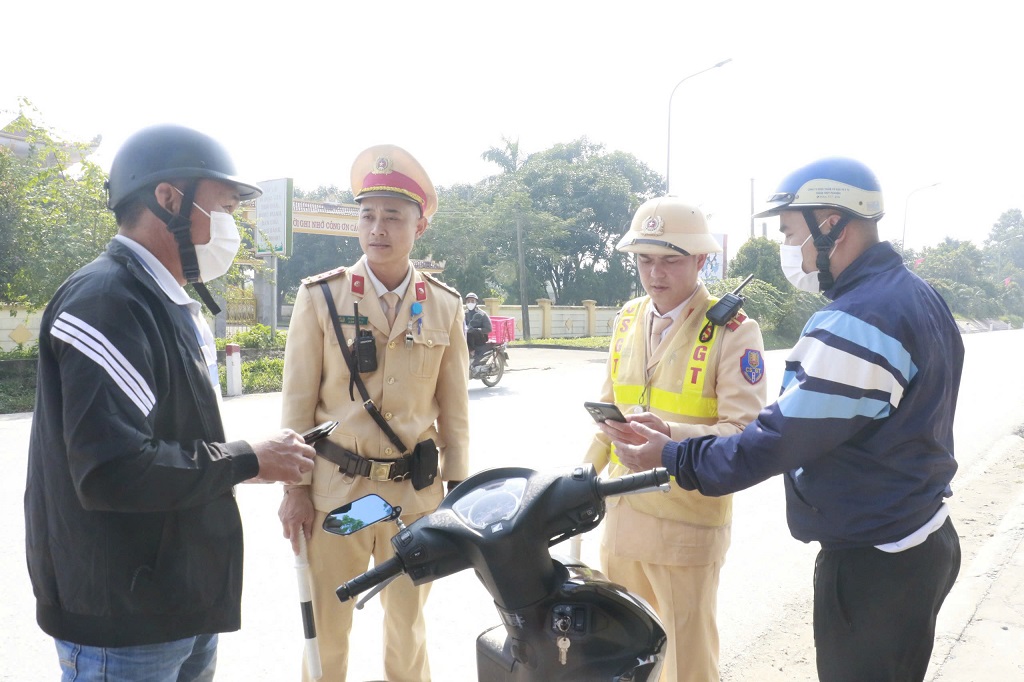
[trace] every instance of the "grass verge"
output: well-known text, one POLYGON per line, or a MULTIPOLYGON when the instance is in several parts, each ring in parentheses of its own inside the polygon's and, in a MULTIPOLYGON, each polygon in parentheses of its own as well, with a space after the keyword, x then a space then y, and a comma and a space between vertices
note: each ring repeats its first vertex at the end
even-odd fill
POLYGON ((581 349, 608 350, 611 338, 610 336, 600 337, 562 338, 551 338, 533 339, 526 341, 521 339, 513 341, 509 344, 512 347, 520 346, 525 347, 535 346, 558 347, 581 349))
POLYGON ((29 412, 34 411, 35 389, 35 375, 21 377, 7 377, 0 381, 0 414, 7 414, 29 412))

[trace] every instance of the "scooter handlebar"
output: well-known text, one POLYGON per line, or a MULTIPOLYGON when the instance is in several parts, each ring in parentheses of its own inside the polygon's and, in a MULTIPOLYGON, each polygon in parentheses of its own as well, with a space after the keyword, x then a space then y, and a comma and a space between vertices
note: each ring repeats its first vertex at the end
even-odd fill
POLYGON ((603 498, 635 492, 648 488, 655 489, 669 482, 670 476, 666 468, 661 467, 650 470, 615 478, 597 480, 597 488, 599 495, 603 498))
POLYGON ((394 556, 338 587, 336 593, 340 601, 345 602, 361 593, 403 573, 405 569, 398 557, 394 556))

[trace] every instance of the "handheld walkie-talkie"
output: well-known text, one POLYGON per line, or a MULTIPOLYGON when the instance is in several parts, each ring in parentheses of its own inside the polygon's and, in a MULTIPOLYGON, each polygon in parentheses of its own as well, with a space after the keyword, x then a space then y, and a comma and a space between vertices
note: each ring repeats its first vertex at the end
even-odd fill
POLYGON ((753 279, 754 275, 750 274, 744 281, 731 292, 724 295, 706 314, 707 319, 713 324, 719 326, 723 326, 733 319, 738 312, 745 301, 744 297, 740 296, 739 292, 753 279))
POLYGON ((370 373, 377 370, 377 355, 374 337, 371 330, 360 330, 358 303, 354 303, 354 307, 355 327, 356 335, 354 347, 354 353, 356 361, 357 369, 359 373, 370 373))

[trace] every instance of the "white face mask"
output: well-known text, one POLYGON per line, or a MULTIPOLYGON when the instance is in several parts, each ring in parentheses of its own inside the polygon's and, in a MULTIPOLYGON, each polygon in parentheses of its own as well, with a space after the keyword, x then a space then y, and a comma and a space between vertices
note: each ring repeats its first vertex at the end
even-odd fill
POLYGON ((780 261, 783 272, 789 282, 798 289, 812 293, 818 293, 820 289, 817 270, 806 274, 803 270, 803 258, 802 249, 806 242, 812 238, 810 234, 800 246, 788 245, 784 244, 780 245, 780 261))
POLYGON ((474 310, 476 307, 476 302, 470 301, 472 302, 467 302, 467 308, 470 310, 474 310))
MULTIPOLYGON (((813 236, 809 234, 802 244, 798 246, 780 244, 780 260, 782 269, 788 281, 797 289, 811 293, 820 293, 820 283, 818 278, 819 270, 808 273, 803 272, 803 259, 802 248, 813 236)), ((828 221, 827 217, 818 227, 819 230, 828 221)), ((834 247, 828 258, 836 251, 834 247)))
POLYGON ((241 240, 234 219, 230 214, 220 211, 207 212, 197 204, 193 204, 195 208, 210 218, 210 241, 206 244, 194 246, 198 262, 200 277, 203 282, 209 282, 224 275, 230 268, 237 253, 241 240))

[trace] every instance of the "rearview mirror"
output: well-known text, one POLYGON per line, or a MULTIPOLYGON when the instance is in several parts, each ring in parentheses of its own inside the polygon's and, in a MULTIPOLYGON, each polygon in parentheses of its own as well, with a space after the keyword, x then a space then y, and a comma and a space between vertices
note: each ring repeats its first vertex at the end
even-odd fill
POLYGON ((327 515, 322 526, 325 531, 337 535, 349 535, 365 527, 381 521, 396 518, 395 509, 381 497, 375 494, 371 494, 357 499, 334 510, 327 515))

